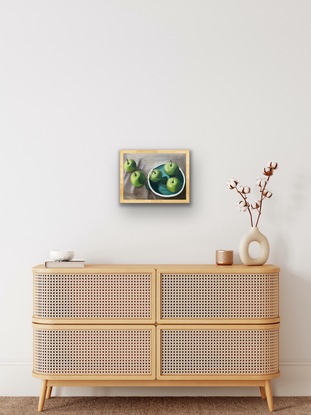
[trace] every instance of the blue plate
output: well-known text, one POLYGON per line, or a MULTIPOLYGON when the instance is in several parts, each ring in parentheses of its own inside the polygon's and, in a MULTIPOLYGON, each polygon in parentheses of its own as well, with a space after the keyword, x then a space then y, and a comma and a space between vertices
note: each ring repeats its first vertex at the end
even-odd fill
POLYGON ((175 197, 181 193, 184 189, 186 180, 185 181, 185 176, 183 171, 181 170, 183 169, 178 168, 178 172, 173 176, 176 177, 180 180, 181 184, 181 188, 177 192, 173 193, 168 190, 166 186, 166 182, 170 177, 165 173, 164 168, 165 163, 163 163, 153 167, 149 172, 147 177, 147 181, 149 189, 156 195, 165 198, 175 197), (151 174, 154 169, 159 169, 162 173, 162 177, 161 181, 157 183, 153 182, 149 179, 151 174))

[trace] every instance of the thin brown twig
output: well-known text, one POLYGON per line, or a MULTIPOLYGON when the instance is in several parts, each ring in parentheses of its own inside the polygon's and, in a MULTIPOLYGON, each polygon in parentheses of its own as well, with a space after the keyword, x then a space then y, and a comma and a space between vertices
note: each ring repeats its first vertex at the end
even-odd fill
POLYGON ((262 203, 265 197, 264 195, 264 191, 271 176, 268 176, 262 189, 260 190, 261 194, 260 205, 258 210, 258 214, 255 226, 256 227, 258 226, 259 220, 262 213, 262 207, 263 203, 262 203))
POLYGON ((237 186, 236 189, 237 191, 244 200, 246 204, 248 212, 249 212, 251 224, 251 227, 253 227, 253 220, 252 213, 250 209, 249 204, 247 201, 247 196, 246 196, 241 192, 237 189, 237 186))

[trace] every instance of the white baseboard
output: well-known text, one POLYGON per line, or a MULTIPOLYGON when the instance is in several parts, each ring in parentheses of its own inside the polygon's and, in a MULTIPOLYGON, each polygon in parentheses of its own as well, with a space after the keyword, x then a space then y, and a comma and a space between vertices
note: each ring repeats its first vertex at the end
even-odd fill
MULTIPOLYGON (((76 388, 62 387, 57 389, 52 393, 58 396, 259 396, 259 390, 256 388, 177 388, 110 388, 105 387, 91 388, 76 388)), ((38 396, 40 389, 40 380, 32 377, 32 362, 0 362, 0 396, 38 396)), ((311 396, 311 361, 285 361, 280 364, 281 377, 272 381, 273 392, 274 396, 311 396)))

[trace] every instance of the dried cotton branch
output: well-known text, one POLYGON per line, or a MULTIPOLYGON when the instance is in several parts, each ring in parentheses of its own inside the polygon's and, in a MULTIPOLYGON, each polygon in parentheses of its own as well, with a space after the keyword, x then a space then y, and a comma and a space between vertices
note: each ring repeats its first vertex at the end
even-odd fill
POLYGON ((242 211, 248 211, 250 216, 250 222, 252 227, 254 226, 253 213, 258 212, 257 217, 255 222, 255 226, 257 227, 262 213, 262 207, 264 198, 272 198, 272 192, 266 189, 267 184, 277 168, 278 168, 278 162, 268 162, 266 168, 265 166, 262 173, 266 178, 259 178, 255 181, 258 187, 261 195, 259 200, 252 203, 249 203, 247 199, 247 195, 251 192, 251 188, 248 186, 243 186, 239 185, 239 181, 235 179, 231 179, 226 183, 227 187, 231 190, 235 189, 241 198, 241 199, 238 203, 238 208, 242 211))

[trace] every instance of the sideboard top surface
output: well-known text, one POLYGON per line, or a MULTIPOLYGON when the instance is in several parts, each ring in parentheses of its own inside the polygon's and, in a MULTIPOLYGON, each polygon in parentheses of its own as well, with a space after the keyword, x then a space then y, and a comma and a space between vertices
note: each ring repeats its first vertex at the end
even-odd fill
POLYGON ((111 273, 139 273, 154 272, 155 270, 161 273, 198 273, 237 274, 241 273, 254 274, 261 274, 278 273, 280 269, 278 266, 273 265, 249 266, 238 264, 227 266, 222 266, 210 264, 86 264, 84 268, 46 268, 43 263, 32 268, 33 273, 39 273, 58 274, 62 273, 73 274, 111 273))

